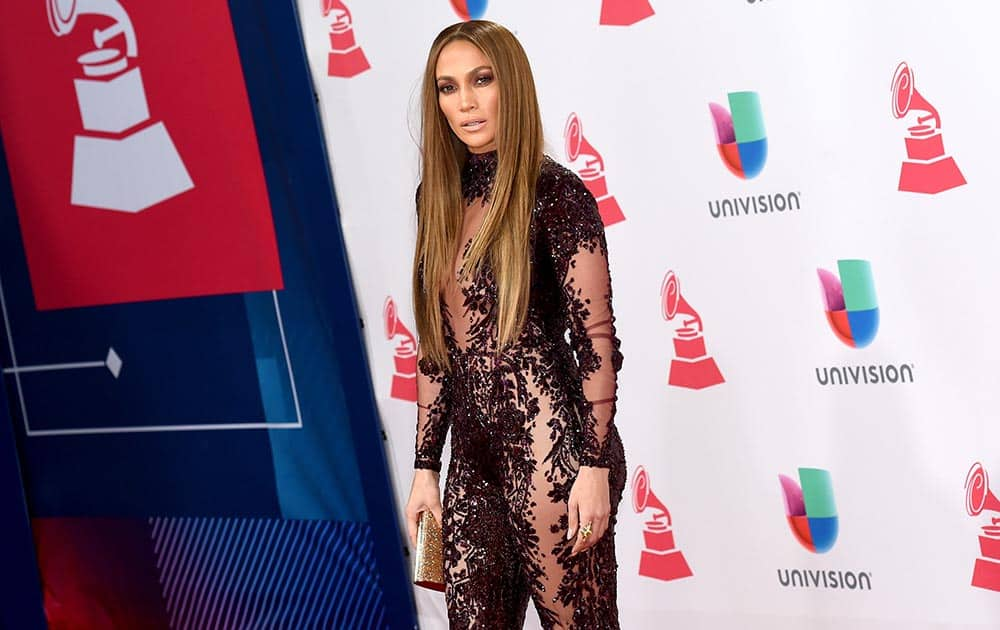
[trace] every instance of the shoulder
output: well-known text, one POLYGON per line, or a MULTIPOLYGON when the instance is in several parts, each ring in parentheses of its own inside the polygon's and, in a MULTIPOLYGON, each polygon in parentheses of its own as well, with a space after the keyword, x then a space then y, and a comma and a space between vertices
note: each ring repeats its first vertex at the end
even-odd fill
POLYGON ((539 223, 550 234, 566 236, 573 234, 578 239, 583 236, 594 236, 598 233, 603 233, 603 226, 594 197, 577 174, 545 155, 540 169, 536 191, 536 210, 539 223))
POLYGON ((585 201, 587 197, 592 197, 580 177, 573 171, 546 155, 543 159, 540 169, 537 184, 537 195, 539 199, 562 200, 573 202, 580 202, 585 201))

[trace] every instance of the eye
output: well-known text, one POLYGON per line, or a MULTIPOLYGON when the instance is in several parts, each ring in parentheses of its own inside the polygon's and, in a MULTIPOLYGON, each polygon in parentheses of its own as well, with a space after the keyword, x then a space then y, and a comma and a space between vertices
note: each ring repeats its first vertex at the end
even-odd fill
POLYGON ((489 85, 493 80, 493 76, 489 74, 484 74, 477 77, 476 82, 477 85, 482 86, 489 85))
POLYGON ((438 86, 439 93, 444 94, 450 94, 455 90, 455 86, 451 84, 443 84, 438 86))

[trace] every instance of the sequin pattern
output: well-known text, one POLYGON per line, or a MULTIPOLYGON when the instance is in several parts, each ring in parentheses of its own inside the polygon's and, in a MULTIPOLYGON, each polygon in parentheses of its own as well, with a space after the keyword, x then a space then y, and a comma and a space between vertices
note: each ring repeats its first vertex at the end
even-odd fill
MULTIPOLYGON (((443 444, 450 427, 452 438, 451 459, 443 497, 443 530, 447 605, 451 628, 521 628, 529 597, 533 600, 544 628, 618 628, 614 523, 625 484, 624 450, 614 423, 617 377, 622 361, 615 329, 604 230, 594 199, 576 175, 546 157, 540 171, 531 228, 532 279, 528 318, 516 344, 498 353, 495 338, 496 285, 488 265, 460 285, 458 277, 462 255, 456 261, 455 280, 442 295, 446 344, 452 365, 447 372, 421 357, 418 376, 418 418, 415 467, 439 470, 443 444), (581 465, 608 468, 612 512, 609 530, 593 548, 570 558, 571 541, 566 540, 568 495, 581 465)), ((496 167, 496 153, 469 156, 461 175, 466 206, 460 251, 464 254, 485 213, 496 167)))

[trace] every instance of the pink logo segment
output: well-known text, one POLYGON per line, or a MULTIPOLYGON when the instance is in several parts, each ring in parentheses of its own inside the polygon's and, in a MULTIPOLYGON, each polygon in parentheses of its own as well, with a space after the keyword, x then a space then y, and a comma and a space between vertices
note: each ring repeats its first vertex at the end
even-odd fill
POLYGON ((918 112, 915 125, 908 127, 908 136, 904 139, 908 158, 902 164, 899 181, 898 190, 903 191, 933 194, 964 185, 966 181, 953 158, 946 155, 940 130, 941 124, 939 113, 915 88, 913 72, 905 62, 901 62, 895 71, 892 82, 892 112, 895 118, 902 119, 913 111, 918 112))
POLYGON ((370 65, 362 49, 356 42, 351 14, 346 5, 340 0, 322 0, 322 13, 323 17, 332 19, 329 29, 330 49, 328 56, 328 76, 347 78, 355 76, 369 69, 370 65))
POLYGON ((608 192, 605 174, 605 165, 602 157, 586 139, 582 131, 582 125, 577 114, 573 112, 568 118, 564 131, 565 144, 567 159, 572 163, 579 163, 574 169, 582 179, 585 185, 597 201, 599 212, 605 227, 626 220, 615 197, 608 192))
MULTIPOLYGON (((979 537, 981 555, 975 562, 971 585, 977 587, 996 591, 1000 591, 1000 518, 992 516, 987 524, 982 526, 982 532, 979 537)), ((1000 502, 989 488, 988 476, 982 465, 977 462, 969 470, 965 484, 966 494, 966 511, 971 517, 979 516, 985 509, 995 514, 1000 512, 1000 502)))
POLYGON ((673 271, 668 271, 664 278, 661 288, 661 303, 663 318, 670 323, 679 315, 679 327, 675 329, 673 343, 676 356, 671 362, 668 384, 675 386, 692 389, 701 389, 726 382, 714 359, 707 354, 705 344, 701 317, 687 302, 681 295, 679 281, 673 271))
POLYGON ((601 10, 600 25, 628 26, 654 15, 655 12, 647 0, 603 0, 601 10))
POLYGON ((639 465, 633 476, 633 507, 636 513, 641 513, 648 509, 652 510, 652 517, 645 522, 643 534, 644 548, 640 557, 639 575, 656 579, 667 581, 690 577, 693 573, 680 550, 676 548, 672 527, 672 519, 669 511, 650 489, 648 475, 643 467, 639 465))
POLYGON ((412 402, 417 400, 416 374, 417 370, 417 343, 415 337, 399 319, 394 301, 391 296, 386 299, 383 313, 384 331, 387 340, 396 342, 394 350, 394 371, 390 396, 397 399, 412 402))

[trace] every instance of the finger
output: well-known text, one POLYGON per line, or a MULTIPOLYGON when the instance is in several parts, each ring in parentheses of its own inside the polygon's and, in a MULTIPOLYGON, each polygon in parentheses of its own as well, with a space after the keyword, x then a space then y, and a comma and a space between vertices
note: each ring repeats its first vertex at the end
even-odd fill
POLYGON ((578 504, 575 500, 571 498, 568 505, 568 529, 566 534, 567 540, 571 540, 576 532, 579 523, 578 504))
POLYGON ((595 514, 592 517, 591 535, 587 538, 585 550, 595 546, 598 541, 600 540, 607 528, 607 518, 595 514))
POLYGON ((419 511, 416 514, 408 513, 406 520, 408 535, 411 547, 415 548, 417 543, 416 539, 417 537, 417 521, 419 517, 419 511))
POLYGON ((609 517, 603 517, 596 520, 593 530, 593 534, 589 539, 592 546, 596 545, 603 537, 607 531, 609 526, 609 517))
POLYGON ((431 511, 435 518, 437 522, 438 527, 441 528, 443 523, 443 512, 442 508, 440 504, 439 504, 431 508, 431 511))
POLYGON ((579 520, 580 530, 577 534, 577 541, 571 555, 587 549, 593 536, 593 517, 587 512, 581 511, 579 520), (591 530, 591 534, 585 538, 583 535, 582 530, 590 523, 591 530))

